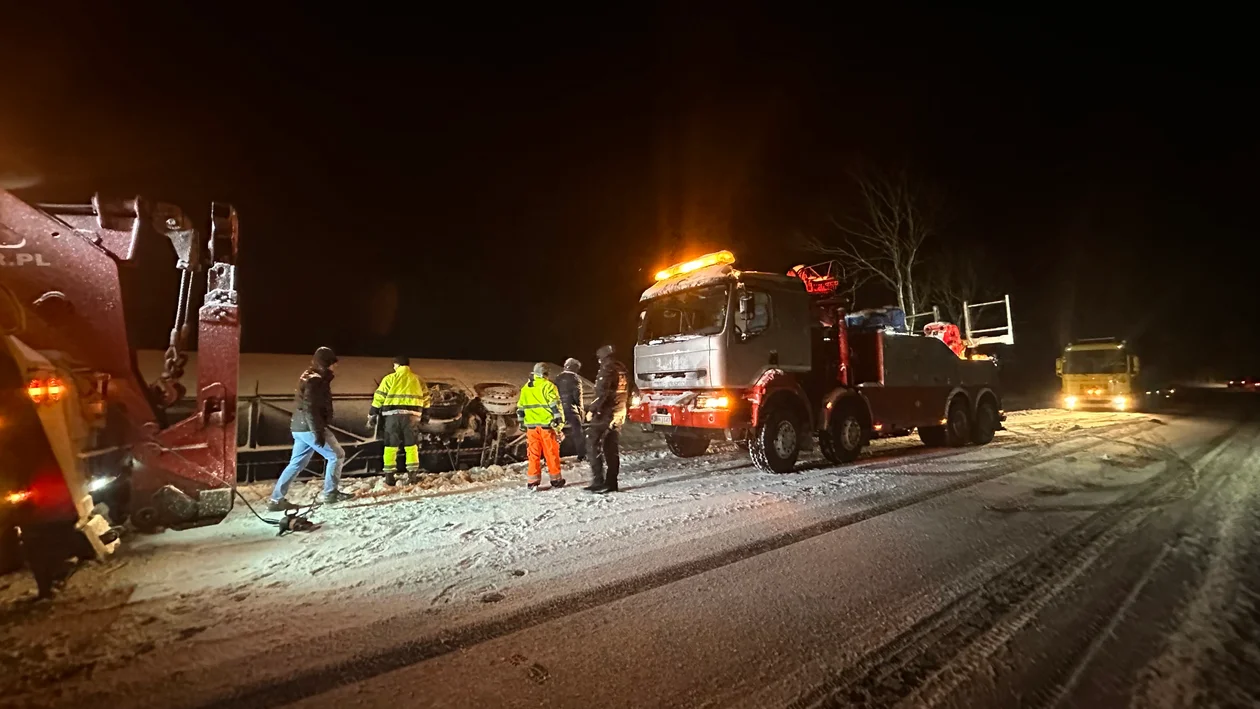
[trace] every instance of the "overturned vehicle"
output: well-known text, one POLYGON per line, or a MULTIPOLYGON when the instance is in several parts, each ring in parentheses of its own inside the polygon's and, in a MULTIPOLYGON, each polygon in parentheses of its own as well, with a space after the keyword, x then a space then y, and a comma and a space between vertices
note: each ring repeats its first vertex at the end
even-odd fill
MULTIPOLYGON (((516 405, 520 385, 528 379, 533 363, 462 360, 412 359, 411 367, 429 386, 433 402, 423 417, 413 421, 420 447, 420 465, 424 472, 440 472, 526 460, 525 438, 516 421, 516 405)), ((309 365, 309 355, 242 354, 240 363, 238 413, 239 417, 237 466, 242 483, 275 478, 287 463, 292 446, 289 424, 293 409, 294 391, 299 374, 309 365)), ((366 423, 372 397, 381 379, 393 369, 390 357, 340 357, 332 388, 335 414, 331 428, 348 454, 344 474, 376 474, 382 471, 383 444, 366 423)), ((141 372, 161 371, 161 351, 140 351, 137 355, 141 372)), ((593 397, 593 383, 582 378, 584 404, 593 397)), ((576 441, 567 440, 561 445, 564 456, 576 453, 576 441)), ((317 456, 310 464, 312 472, 322 469, 323 462, 317 456)), ((196 353, 190 353, 189 366, 195 366, 196 353)), ((554 373, 561 368, 551 364, 554 373)))

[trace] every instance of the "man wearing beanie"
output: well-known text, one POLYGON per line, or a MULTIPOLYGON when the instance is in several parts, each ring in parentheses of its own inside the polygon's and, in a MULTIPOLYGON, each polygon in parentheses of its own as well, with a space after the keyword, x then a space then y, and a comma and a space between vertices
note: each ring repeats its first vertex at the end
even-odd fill
POLYGON ((591 415, 587 435, 588 456, 592 478, 586 490, 601 494, 618 491, 619 462, 619 432, 627 417, 629 379, 625 366, 614 358, 614 349, 610 344, 597 349, 599 368, 595 385, 594 399, 586 408, 591 415))
POLYGON ((432 402, 429 386, 412 371, 409 356, 401 355, 392 360, 394 371, 384 377, 374 395, 369 412, 368 428, 375 433, 380 416, 385 416, 384 435, 383 463, 386 484, 395 485, 399 451, 403 451, 405 455, 405 467, 408 474, 420 473, 418 441, 413 426, 413 421, 419 421, 432 402))
POLYGON ((565 439, 572 442, 579 463, 585 459, 586 447, 583 432, 582 386, 580 378, 581 362, 573 357, 565 360, 563 372, 555 379, 565 416, 565 439))
POLYGON ((326 460, 324 486, 320 501, 329 504, 348 500, 353 496, 338 489, 340 469, 345 459, 345 451, 337 441, 330 427, 333 414, 333 407, 330 387, 337 358, 333 350, 327 347, 320 347, 315 353, 311 366, 300 376, 295 398, 295 410, 291 420, 291 428, 294 444, 290 462, 281 474, 269 501, 270 511, 280 511, 294 506, 285 497, 292 481, 307 465, 316 452, 326 460))

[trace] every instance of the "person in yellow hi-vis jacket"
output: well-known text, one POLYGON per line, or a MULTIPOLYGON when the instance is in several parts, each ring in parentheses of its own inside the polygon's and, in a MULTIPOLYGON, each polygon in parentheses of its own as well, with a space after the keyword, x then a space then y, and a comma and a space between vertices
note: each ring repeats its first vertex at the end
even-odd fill
POLYGON ((402 354, 394 359, 394 371, 385 377, 374 394, 368 421, 369 430, 375 431, 380 417, 384 417, 384 441, 383 466, 385 470, 387 484, 394 484, 399 449, 404 449, 406 472, 419 473, 419 451, 416 436, 412 425, 414 420, 420 418, 431 404, 429 388, 410 368, 410 358, 402 354))
POLYGON ((538 363, 526 384, 521 389, 517 412, 518 421, 527 434, 528 466, 527 486, 530 491, 537 490, 540 484, 542 459, 546 460, 552 489, 565 486, 560 467, 560 443, 559 432, 566 421, 557 386, 547 378, 549 372, 546 363, 538 363))

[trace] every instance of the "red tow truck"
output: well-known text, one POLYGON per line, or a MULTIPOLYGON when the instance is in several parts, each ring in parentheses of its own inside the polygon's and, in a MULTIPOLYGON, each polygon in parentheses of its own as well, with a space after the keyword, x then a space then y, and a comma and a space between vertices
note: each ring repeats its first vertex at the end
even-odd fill
POLYGON ((118 200, 96 198, 89 204, 28 204, 9 192, 0 191, 0 444, 5 460, 0 469, 0 572, 25 563, 34 571, 42 595, 48 595, 69 558, 101 558, 115 550, 123 521, 142 531, 217 523, 231 511, 236 482, 237 396, 240 327, 236 292, 237 215, 229 205, 212 203, 208 233, 175 207, 138 198, 118 200), (145 383, 138 372, 134 349, 129 345, 125 285, 131 285, 130 300, 144 298, 151 273, 125 284, 121 271, 134 263, 140 243, 154 237, 168 239, 175 253, 181 284, 164 369, 155 382, 145 383), (176 409, 186 393, 181 380, 195 327, 199 356, 194 409, 190 412, 176 409), (194 306, 199 273, 206 277, 201 307, 194 306))
POLYGON ((638 338, 634 353, 635 396, 631 398, 630 420, 663 434, 671 451, 683 458, 705 454, 712 440, 725 438, 748 450, 755 465, 765 472, 783 473, 792 470, 800 453, 817 439, 822 454, 833 463, 853 461, 872 438, 917 433, 929 447, 989 443, 1004 419, 996 362, 975 349, 986 344, 1014 344, 1009 297, 989 303, 965 304, 966 336, 952 323, 933 322, 924 328, 927 335, 909 334, 889 311, 848 313, 837 295, 838 280, 825 268, 798 266, 787 275, 739 270, 730 251, 721 251, 664 269, 642 296, 638 338), (1005 305, 1005 323, 973 330, 972 316, 1005 305))

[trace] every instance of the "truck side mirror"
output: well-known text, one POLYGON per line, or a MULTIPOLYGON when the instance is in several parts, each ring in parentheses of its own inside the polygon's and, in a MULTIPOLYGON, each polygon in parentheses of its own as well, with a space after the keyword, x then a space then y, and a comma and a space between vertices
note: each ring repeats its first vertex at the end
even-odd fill
POLYGON ((745 291, 741 291, 739 301, 739 313, 741 317, 746 320, 749 318, 754 306, 754 300, 752 294, 745 291))
POLYGON ((1063 373, 1063 358, 1056 358, 1056 375, 1061 377, 1063 373))
POLYGON ((1140 362, 1138 356, 1131 356, 1131 370, 1134 375, 1138 374, 1140 371, 1140 362))

